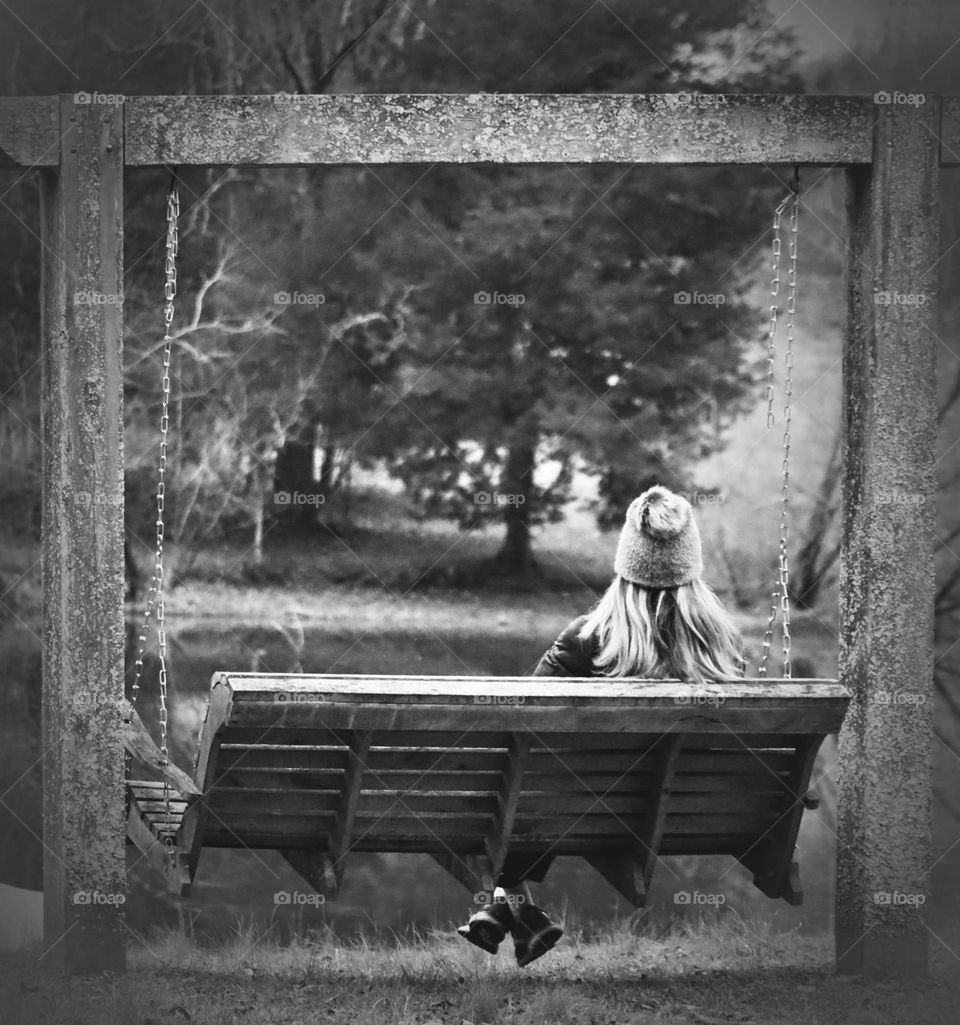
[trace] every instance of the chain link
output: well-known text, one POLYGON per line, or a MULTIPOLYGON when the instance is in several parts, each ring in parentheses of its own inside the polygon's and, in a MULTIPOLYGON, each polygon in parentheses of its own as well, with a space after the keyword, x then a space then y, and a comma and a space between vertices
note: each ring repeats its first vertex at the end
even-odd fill
MULTIPOLYGON (((781 612, 783 647, 783 677, 789 679, 792 675, 789 594, 788 525, 790 460, 792 408, 792 376, 794 361, 795 314, 796 309, 799 201, 799 185, 778 205, 774 215, 773 232, 773 278, 770 292, 775 299, 779 292, 780 280, 779 274, 781 250, 780 225, 782 215, 788 204, 790 208, 789 264, 787 277, 788 291, 786 306, 786 340, 784 386, 784 428, 779 530, 778 569, 767 626, 764 636, 762 655, 758 675, 766 675, 774 624, 778 608, 781 612)), ((768 341, 767 427, 774 427, 773 402, 773 371, 775 359, 775 339, 778 309, 775 301, 772 305, 768 341)))
MULTIPOLYGON (((171 384, 170 373, 172 350, 171 332, 177 289, 177 258, 179 246, 178 220, 180 207, 178 192, 174 184, 168 193, 164 299, 164 330, 162 364, 162 396, 160 426, 160 441, 156 498, 157 517, 156 522, 154 567, 138 644, 134 681, 131 690, 131 703, 135 705, 138 698, 143 670, 143 662, 151 617, 155 615, 159 672, 160 718, 160 748, 163 766, 169 765, 168 741, 168 689, 165 622, 163 549, 165 537, 164 515, 171 384)), ((164 824, 169 828, 171 816, 169 783, 164 779, 164 824)), ((167 831, 166 840, 171 856, 175 855, 171 835, 167 831)), ((127 767, 129 772, 131 756, 127 755, 127 767)))

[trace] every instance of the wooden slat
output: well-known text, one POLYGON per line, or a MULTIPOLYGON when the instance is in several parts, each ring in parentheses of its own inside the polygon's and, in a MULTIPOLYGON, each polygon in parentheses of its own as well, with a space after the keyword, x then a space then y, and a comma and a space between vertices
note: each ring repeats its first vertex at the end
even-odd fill
POLYGON ((412 700, 361 703, 354 700, 332 700, 286 704, 237 695, 224 741, 237 742, 333 743, 351 730, 377 730, 377 744, 393 746, 437 744, 431 733, 443 730, 453 735, 449 743, 461 746, 456 737, 470 736, 472 747, 485 743, 498 746, 501 732, 532 731, 542 746, 553 747, 569 741, 569 734, 601 732, 611 740, 623 734, 622 744, 627 745, 637 733, 661 733, 675 729, 691 733, 706 732, 726 735, 755 732, 831 732, 840 726, 842 708, 829 701, 752 698, 747 700, 728 699, 723 705, 690 706, 665 699, 570 698, 566 703, 543 702, 539 697, 523 705, 474 704, 462 701, 412 700), (409 739, 395 740, 394 731, 411 733, 409 739), (415 733, 424 722, 430 722, 432 730, 415 733), (497 735, 497 742, 484 734, 497 735))
MULTIPOLYGON (((364 787, 407 793, 449 791, 480 793, 497 793, 503 776, 498 772, 405 772, 368 773, 364 787)), ((574 774, 567 772, 548 775, 527 774, 523 795, 538 793, 560 797, 567 794, 601 793, 622 794, 643 794, 649 790, 653 778, 651 773, 594 773, 574 774)), ((246 770, 237 769, 221 775, 219 790, 341 791, 343 773, 328 773, 246 770)), ((754 795, 781 793, 787 784, 785 775, 780 778, 762 770, 752 774, 720 774, 703 776, 687 773, 675 777, 674 794, 692 794, 709 793, 721 795, 742 792, 754 795)))
POLYGON ((697 684, 673 680, 651 680, 634 678, 600 679, 595 677, 465 676, 393 674, 277 674, 221 672, 213 675, 212 690, 227 685, 238 708, 246 702, 273 704, 279 712, 347 702, 360 705, 390 703, 467 705, 479 711, 488 706, 523 709, 526 702, 536 701, 540 705, 567 706, 572 700, 586 705, 611 704, 620 709, 666 703, 684 705, 693 710, 705 708, 717 698, 721 708, 743 700, 758 706, 768 702, 775 705, 789 704, 801 709, 807 703, 845 703, 850 695, 836 680, 817 678, 793 679, 749 678, 726 682, 697 684))
POLYGON ((218 757, 218 768, 223 775, 235 768, 247 770, 260 768, 267 769, 287 768, 294 769, 316 769, 345 770, 348 759, 348 748, 296 747, 259 745, 252 747, 243 745, 239 746, 223 743, 218 757))
MULTIPOLYGON (((726 854, 736 857, 754 842, 757 834, 734 834, 690 834, 664 837, 662 856, 726 854)), ((449 854, 452 848, 460 855, 467 853, 486 857, 484 850, 485 835, 478 833, 471 836, 436 838, 419 834, 408 837, 392 836, 389 841, 391 852, 406 853, 449 854)), ((210 846, 232 849, 278 849, 278 837, 272 829, 262 833, 248 831, 240 838, 234 831, 221 829, 212 821, 206 832, 210 846)), ((566 836, 557 844, 549 843, 553 854, 581 856, 586 853, 612 851, 625 846, 624 834, 620 833, 614 835, 566 836)), ((358 836, 353 848, 354 852, 381 852, 385 849, 380 838, 358 836)), ((511 851, 541 852, 545 842, 536 838, 524 840, 513 838, 511 851)), ((288 848, 314 849, 315 838, 311 836, 285 836, 288 848)))
MULTIPOLYGON (((137 804, 145 814, 159 813, 167 807, 167 803, 161 798, 153 798, 149 799, 137 799, 137 804)), ((171 800, 169 804, 170 813, 182 816, 187 806, 187 801, 177 801, 171 800)))
MULTIPOLYGON (((501 774, 496 771, 470 773, 454 772, 434 772, 419 771, 391 772, 369 772, 364 786, 399 791, 447 790, 479 792, 495 792, 500 788, 501 774)), ((344 776, 343 772, 314 772, 310 770, 248 770, 239 768, 222 773, 220 787, 226 789, 340 790, 344 776)))
POLYGON ((871 161, 871 127, 878 109, 869 96, 779 95, 728 94, 699 102, 685 94, 528 95, 487 93, 470 95, 342 94, 338 95, 132 96, 125 101, 127 166, 375 164, 404 163, 579 163, 583 162, 661 164, 862 164, 871 161))
MULTIPOLYGON (((336 791, 293 791, 262 789, 227 789, 214 792, 208 799, 210 810, 222 819, 247 814, 274 816, 314 816, 327 821, 341 809, 343 795, 336 791)), ((413 791, 363 792, 359 799, 358 811, 366 817, 447 814, 467 817, 486 816, 492 821, 497 812, 498 796, 496 792, 476 793, 413 791)), ((571 816, 623 814, 646 815, 651 813, 657 800, 649 793, 623 793, 599 791, 595 794, 587 792, 520 794, 514 813, 516 819, 531 819, 563 815, 571 816)), ((779 813, 783 806, 783 793, 674 794, 671 806, 679 815, 709 812, 779 813)), ((147 814, 159 814, 164 808, 163 800, 137 803, 147 814)), ((182 814, 185 804, 170 804, 176 814, 182 814)), ((330 837, 330 850, 337 850, 330 837)))
MULTIPOLYGON (((488 750, 371 749, 367 764, 370 773, 406 772, 420 775, 426 772, 502 772, 506 747, 488 750)), ((527 772, 531 775, 584 775, 592 771, 615 772, 619 775, 629 769, 636 772, 652 771, 655 759, 637 755, 634 751, 566 751, 531 751, 527 772)), ((344 768, 347 760, 347 748, 335 751, 290 747, 263 749, 230 747, 222 751, 217 765, 225 774, 233 768, 251 769, 263 767, 321 768, 344 768)), ((790 769, 792 752, 762 751, 752 753, 735 747, 725 751, 684 751, 678 773, 759 773, 764 766, 771 772, 784 772, 790 769)))
POLYGON ((190 887, 190 878, 187 863, 177 848, 175 858, 168 853, 168 848, 161 838, 157 830, 138 807, 135 801, 127 800, 126 836, 138 850, 166 881, 168 888, 178 896, 188 896, 190 887))

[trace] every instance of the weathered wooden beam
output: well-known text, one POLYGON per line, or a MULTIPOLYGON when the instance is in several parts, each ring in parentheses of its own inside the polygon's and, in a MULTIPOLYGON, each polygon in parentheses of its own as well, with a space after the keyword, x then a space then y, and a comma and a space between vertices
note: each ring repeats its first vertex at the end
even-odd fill
POLYGON ((355 820, 373 735, 371 731, 356 731, 350 740, 350 750, 336 819, 330 838, 330 853, 332 857, 336 880, 338 887, 342 881, 346 857, 350 849, 355 820))
POLYGON ((674 681, 635 681, 599 682, 595 679, 544 680, 540 678, 442 677, 230 674, 215 675, 214 690, 225 688, 232 694, 226 742, 254 742, 261 731, 270 730, 268 743, 332 743, 342 731, 379 729, 416 732, 429 722, 431 734, 446 729, 456 734, 468 726, 473 732, 526 730, 580 734, 597 729, 609 737, 612 723, 624 733, 660 733, 675 729, 690 733, 826 733, 838 731, 848 697, 836 681, 740 681, 702 686, 674 681))
POLYGON ((312 848, 282 848, 278 851, 283 857, 310 887, 326 898, 335 899, 339 889, 340 879, 336 871, 333 859, 327 850, 312 848))
POLYGON ((203 844, 206 825, 210 817, 209 799, 219 779, 217 759, 222 738, 222 725, 230 713, 231 696, 227 688, 213 686, 209 696, 195 761, 194 780, 202 795, 189 806, 184 814, 179 834, 179 845, 186 854, 191 882, 195 877, 203 844))
MULTIPOLYGON (((660 848, 668 811, 674 775, 679 757, 686 738, 683 734, 674 732, 664 737, 650 791, 650 809, 630 851, 614 855, 593 855, 587 859, 628 901, 638 908, 645 906, 660 848)), ((716 798, 711 794, 701 804, 707 807, 716 806, 716 798)), ((608 807, 608 798, 601 802, 602 807, 608 807)))
POLYGON ((61 137, 58 170, 42 169, 42 445, 43 749, 45 964, 71 974, 124 968, 124 935, 121 913, 125 886, 124 730, 121 707, 124 691, 122 317, 123 148, 121 119, 116 113, 74 104, 71 97, 62 97, 58 108, 61 137))
POLYGON ((876 975, 926 973, 928 937, 919 909, 929 894, 931 858, 931 769, 934 630, 934 557, 937 478, 935 473, 937 368, 936 305, 938 253, 938 103, 934 99, 920 107, 890 106, 877 123, 873 167, 848 171, 849 235, 846 284, 848 306, 843 355, 843 508, 840 595, 840 677, 854 696, 840 737, 836 938, 839 970, 876 975))
MULTIPOLYGON (((616 736, 611 727, 635 735, 645 731, 660 733, 676 728, 692 733, 750 732, 763 728, 780 733, 795 731, 824 733, 834 724, 839 729, 839 718, 829 705, 807 709, 731 703, 718 707, 704 706, 698 709, 664 703, 622 705, 619 718, 610 721, 616 702, 590 702, 574 699, 568 704, 551 703, 539 706, 531 699, 523 707, 487 706, 475 710, 453 702, 434 701, 368 704, 330 700, 321 709, 302 705, 284 719, 274 718, 274 709, 268 704, 237 702, 226 734, 230 742, 256 738, 257 731, 269 729, 273 743, 304 743, 321 743, 331 730, 336 736, 350 730, 409 730, 416 740, 417 727, 428 721, 438 730, 456 731, 467 727, 478 734, 490 730, 515 730, 518 726, 538 732, 548 730, 575 733, 578 721, 584 731, 601 731, 606 727, 612 741, 616 736), (799 723, 801 710, 806 713, 799 723)), ((420 730, 425 742, 429 740, 428 732, 420 730)))
POLYGON ((811 799, 807 793, 811 776, 824 736, 809 736, 799 742, 794 756, 790 779, 784 798, 784 810, 772 828, 751 848, 738 859, 754 873, 754 885, 770 898, 782 898, 792 905, 798 906, 803 902, 799 879, 799 865, 795 851, 803 814, 811 799))
POLYGON ((0 97, 0 168, 57 167, 60 161, 60 102, 58 96, 24 97, 6 97, 0 97))
POLYGON ((430 852, 435 861, 463 886, 474 895, 476 901, 481 893, 486 895, 492 892, 495 886, 496 877, 489 856, 485 854, 454 854, 444 844, 442 850, 430 852))
POLYGON ((138 714, 129 701, 124 700, 122 704, 125 729, 125 749, 133 757, 165 778, 171 786, 185 796, 198 796, 201 792, 189 775, 168 759, 164 759, 162 752, 148 732, 138 714))
POLYGON ((659 763, 652 792, 655 796, 655 806, 641 838, 641 855, 644 867, 643 872, 645 889, 649 891, 655 864, 659 853, 668 811, 670 810, 674 776, 680 753, 687 737, 679 733, 672 733, 663 740, 664 747, 659 763))
POLYGON ((486 840, 486 850, 489 857, 494 875, 499 876, 508 850, 515 817, 523 786, 524 774, 531 746, 531 736, 529 732, 511 734, 497 806, 490 832, 486 840))
POLYGON ((648 893, 648 887, 644 877, 644 861, 636 849, 627 852, 586 854, 584 858, 610 885, 634 907, 641 908, 645 906, 648 893))
MULTIPOLYGON (((748 163, 863 164, 871 162, 871 119, 884 111, 870 96, 728 95, 721 97, 683 93, 640 96, 513 96, 501 94, 419 96, 412 95, 128 97, 128 167, 203 163, 204 154, 214 162, 280 165, 321 163, 476 162, 514 163, 563 160, 656 163, 748 163), (531 126, 547 134, 551 116, 562 129, 555 140, 524 135, 531 126), (204 134, 215 127, 224 132, 218 143, 204 134), (290 138, 304 126, 309 129, 303 141, 290 138), (519 136, 521 144, 510 157, 507 146, 519 136), (172 116, 188 119, 170 127, 172 116), (613 101, 628 101, 618 112, 613 101), (574 116, 569 126, 562 123, 571 112, 574 116), (584 105, 599 102, 595 111, 584 105), (612 137, 604 142, 604 127, 612 137)), ((59 163, 59 97, 0 97, 0 167, 53 167, 59 163)), ((960 165, 960 96, 943 98, 940 156, 941 166, 960 165)))
POLYGON ((879 107, 867 96, 695 94, 627 95, 527 95, 487 93, 435 95, 383 94, 129 97, 125 103, 127 166, 373 164, 408 163, 479 163, 802 164, 827 165, 867 163, 871 160, 871 126, 879 107))

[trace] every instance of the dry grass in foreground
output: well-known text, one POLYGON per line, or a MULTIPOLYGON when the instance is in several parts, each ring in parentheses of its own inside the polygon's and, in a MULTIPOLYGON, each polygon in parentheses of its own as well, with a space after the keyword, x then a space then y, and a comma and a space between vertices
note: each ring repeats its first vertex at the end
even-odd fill
POLYGON ((54 985, 44 982, 32 958, 5 959, 0 997, 0 1019, 7 1025, 266 1025, 330 1023, 357 1025, 567 1025, 723 1025, 730 1022, 745 1025, 920 1025, 955 1022, 960 986, 949 957, 936 960, 931 978, 919 981, 872 981, 833 975, 831 940, 772 933, 763 926, 722 920, 673 928, 658 936, 636 934, 623 923, 596 941, 569 934, 553 953, 523 971, 517 968, 506 948, 494 959, 443 931, 406 939, 303 942, 284 948, 241 928, 229 944, 213 949, 199 948, 181 932, 160 933, 139 945, 131 936, 130 969, 124 978, 107 976, 54 985))

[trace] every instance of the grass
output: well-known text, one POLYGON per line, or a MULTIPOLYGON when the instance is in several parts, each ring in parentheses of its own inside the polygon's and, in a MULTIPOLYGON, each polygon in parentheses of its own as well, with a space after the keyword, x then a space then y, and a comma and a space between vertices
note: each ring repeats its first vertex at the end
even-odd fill
POLYGON ((219 947, 201 947, 182 932, 158 933, 130 951, 128 974, 52 983, 43 979, 28 955, 6 960, 0 987, 0 1017, 6 1025, 173 1025, 349 1023, 353 1025, 574 1025, 720 1025, 733 1022, 754 1025, 922 1025, 955 1022, 960 982, 946 963, 936 963, 931 979, 872 981, 834 974, 830 940, 772 932, 763 926, 726 916, 640 933, 625 919, 592 940, 572 928, 556 950, 527 969, 517 969, 507 948, 494 959, 439 928, 427 934, 349 941, 300 939, 283 948, 246 926, 219 947))

